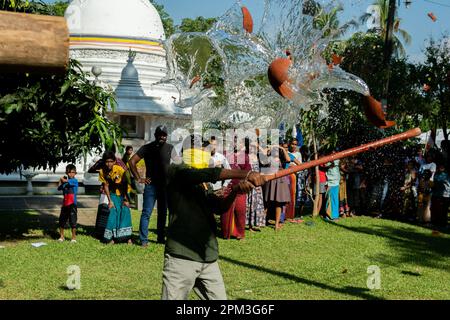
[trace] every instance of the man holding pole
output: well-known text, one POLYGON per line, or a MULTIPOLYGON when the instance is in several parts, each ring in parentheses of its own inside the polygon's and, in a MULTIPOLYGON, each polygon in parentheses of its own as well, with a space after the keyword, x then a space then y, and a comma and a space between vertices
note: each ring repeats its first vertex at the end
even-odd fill
POLYGON ((217 260, 218 256, 218 245, 216 237, 216 222, 213 214, 223 214, 233 202, 237 194, 250 192, 254 187, 263 185, 266 181, 264 176, 252 171, 215 168, 209 168, 210 152, 203 150, 201 136, 191 135, 184 140, 183 147, 183 164, 172 164, 169 168, 167 178, 168 204, 170 212, 163 271, 162 300, 187 300, 192 289, 202 299, 226 300, 225 288, 217 260), (233 185, 226 196, 222 197, 214 193, 211 183, 237 178, 242 181, 233 185))

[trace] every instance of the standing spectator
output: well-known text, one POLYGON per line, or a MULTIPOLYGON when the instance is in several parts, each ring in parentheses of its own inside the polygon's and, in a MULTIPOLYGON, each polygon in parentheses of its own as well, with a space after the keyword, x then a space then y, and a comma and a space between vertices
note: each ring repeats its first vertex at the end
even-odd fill
POLYGON ((363 183, 363 165, 361 161, 356 157, 351 157, 347 163, 347 167, 348 175, 347 184, 348 198, 350 209, 350 215, 361 214, 363 210, 365 203, 363 203, 361 187, 363 183))
MULTIPOLYGON (((264 199, 267 205, 268 214, 273 213, 275 214, 275 231, 279 231, 281 228, 281 216, 283 207, 290 202, 290 197, 288 177, 282 177, 277 179, 272 180, 265 185, 264 192, 264 199)), ((272 174, 284 168, 284 164, 288 156, 286 150, 280 146, 273 146, 269 151, 272 160, 272 164, 269 168, 265 168, 265 174, 272 174)))
POLYGON ((131 245, 132 226, 131 215, 129 207, 128 190, 129 186, 124 176, 125 170, 116 163, 116 157, 114 152, 109 151, 104 153, 103 158, 105 165, 99 172, 99 180, 102 184, 105 194, 108 199, 109 214, 104 234, 104 241, 110 244, 113 244, 119 242, 127 242, 131 245))
MULTIPOLYGON (((297 174, 297 184, 296 207, 296 211, 298 216, 303 216, 303 211, 305 206, 309 199, 308 196, 308 190, 309 170, 303 170, 297 174)), ((307 146, 303 145, 300 149, 301 157, 300 162, 308 161, 309 157, 308 154, 308 150, 307 146)))
POLYGON ((436 165, 434 162, 434 160, 430 152, 428 152, 426 156, 426 163, 421 165, 419 170, 419 174, 422 174, 424 170, 430 170, 432 174, 431 180, 433 181, 436 170, 436 165))
MULTIPOLYGON (((394 184, 400 179, 396 179, 396 168, 403 166, 400 159, 399 164, 400 165, 396 166, 394 164, 395 159, 387 158, 383 161, 382 172, 382 182, 380 206, 379 207, 380 213, 377 218, 384 216, 393 214, 393 209, 396 203, 395 199, 401 199, 401 193, 399 197, 396 197, 396 190, 394 190, 394 184)), ((416 186, 415 183, 412 187, 414 198, 416 197, 416 186)), ((403 173, 402 170, 398 174, 400 177, 403 173)), ((397 186, 397 190, 401 187, 397 186)), ((400 181, 401 183, 401 177, 400 181)))
POLYGON ((361 178, 360 189, 359 193, 360 207, 360 214, 363 215, 367 214, 367 205, 368 201, 367 199, 369 179, 368 179, 366 174, 363 174, 361 178))
POLYGON ((410 160, 408 163, 405 176, 404 183, 400 190, 403 192, 403 208, 402 213, 403 217, 407 217, 407 218, 411 219, 415 210, 415 198, 414 194, 413 189, 416 184, 417 175, 415 168, 415 161, 410 160))
MULTIPOLYGON (((293 220, 295 217, 296 202, 297 180, 297 175, 294 173, 288 176, 289 180, 289 185, 291 200, 286 206, 286 212, 285 214, 286 220, 293 220)), ((288 144, 288 154, 290 162, 286 164, 286 168, 297 165, 301 165, 301 155, 298 151, 297 147, 299 142, 295 138, 288 144)))
POLYGON ((423 155, 423 151, 421 147, 419 146, 417 149, 417 153, 415 157, 414 158, 415 162, 418 164, 419 168, 419 170, 421 166, 426 164, 426 161, 424 156, 423 155))
POLYGON ((327 183, 326 200, 327 198, 326 205, 326 212, 327 218, 334 220, 339 218, 339 194, 340 172, 340 160, 335 160, 332 162, 330 162, 325 165, 326 171, 327 183))
POLYGON ((65 225, 69 219, 69 221, 72 232, 72 238, 71 242, 76 243, 77 214, 77 203, 78 181, 75 177, 76 173, 76 168, 74 164, 70 164, 66 166, 66 172, 67 176, 60 177, 58 188, 59 191, 63 190, 63 203, 59 219, 60 235, 59 241, 65 241, 64 232, 65 225))
MULTIPOLYGON (((391 158, 385 157, 381 166, 377 165, 371 168, 370 177, 370 185, 371 189, 370 202, 370 207, 376 215, 375 218, 380 218, 386 213, 385 209, 390 207, 388 205, 392 191, 392 182, 394 175, 394 166, 391 158)), ((383 157, 385 156, 381 151, 379 155, 383 157)))
POLYGON ((418 199, 417 204, 418 202, 417 214, 419 221, 425 223, 429 223, 431 219, 431 196, 433 183, 431 180, 431 176, 432 174, 430 170, 426 169, 422 174, 419 180, 418 191, 418 199))
POLYGON ((348 160, 345 159, 341 162, 340 167, 340 172, 339 193, 339 215, 342 217, 348 217, 352 216, 348 203, 347 184, 347 177, 348 169, 347 164, 348 160))
POLYGON ((444 140, 441 143, 441 151, 442 161, 445 165, 446 166, 446 170, 449 171, 450 169, 449 164, 450 166, 450 141, 444 140))
POLYGON ((138 183, 144 183, 145 187, 143 197, 143 208, 140 222, 139 231, 141 244, 144 248, 148 246, 148 227, 150 219, 156 201, 157 199, 157 243, 165 243, 165 231, 167 216, 167 201, 166 180, 168 167, 170 163, 173 147, 172 145, 167 143, 168 130, 165 126, 161 125, 156 128, 154 135, 156 140, 141 147, 132 157, 129 162, 132 173, 138 183), (141 159, 144 159, 146 170, 146 178, 140 177, 136 165, 141 159))
POLYGON ((133 153, 133 147, 129 145, 129 146, 126 147, 126 149, 125 153, 122 158, 122 161, 127 168, 126 173, 127 182, 131 187, 131 192, 129 195, 129 199, 130 199, 133 204, 134 202, 133 197, 131 197, 131 193, 132 194, 136 195, 137 191, 137 188, 134 177, 131 175, 129 170, 130 166, 128 162, 131 158, 133 153))
POLYGON ((125 165, 127 165, 132 156, 133 152, 133 147, 129 145, 130 146, 126 146, 125 154, 123 155, 122 160, 123 161, 125 165))
POLYGON ((445 167, 444 163, 439 163, 438 167, 433 184, 431 204, 431 221, 433 225, 440 226, 446 226, 448 221, 448 213, 450 202, 450 177, 445 167))
MULTIPOLYGON (((319 174, 319 192, 318 203, 317 207, 319 211, 319 213, 322 213, 324 207, 324 199, 326 194, 327 188, 327 180, 326 171, 325 165, 320 165, 318 170, 319 174)), ((312 175, 313 183, 313 194, 316 195, 316 189, 315 185, 316 181, 315 176, 315 172, 314 167, 312 171, 313 173, 313 177, 312 175)))
MULTIPOLYGON (((218 152, 217 149, 217 142, 215 138, 216 137, 211 137, 210 141, 208 146, 211 151, 211 156, 210 160, 209 167, 214 168, 232 169, 227 159, 223 154, 218 152)), ((218 181, 214 184, 212 186, 215 191, 222 189, 227 187, 231 180, 228 180, 224 181, 218 181)))
MULTIPOLYGON (((247 223, 250 231, 261 231, 260 227, 266 226, 266 220, 264 204, 263 193, 262 187, 258 186, 251 191, 247 196, 246 217, 247 223)), ((255 142, 250 143, 249 156, 249 161, 251 166, 251 170, 255 172, 260 172, 260 169, 258 155, 259 145, 255 142)))
MULTIPOLYGON (((241 240, 245 238, 247 194, 243 193, 237 195, 226 213, 221 216, 221 224, 223 236, 224 239, 230 239, 233 235, 237 240, 241 240)), ((247 141, 244 142, 237 146, 236 150, 230 155, 228 155, 228 162, 230 163, 231 169, 251 171, 251 166, 249 160, 247 141)), ((231 181, 231 185, 237 185, 239 182, 238 178, 231 181)))

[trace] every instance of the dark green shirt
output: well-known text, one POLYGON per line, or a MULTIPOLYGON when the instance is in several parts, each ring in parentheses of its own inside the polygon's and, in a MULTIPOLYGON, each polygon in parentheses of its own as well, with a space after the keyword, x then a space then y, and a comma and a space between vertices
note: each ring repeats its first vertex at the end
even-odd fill
POLYGON ((218 258, 218 245, 215 233, 217 228, 214 213, 219 213, 218 209, 220 201, 218 197, 214 195, 211 187, 207 188, 205 183, 210 182, 215 183, 219 178, 222 168, 193 169, 183 164, 179 165, 170 165, 168 172, 168 183, 167 188, 169 215, 169 224, 165 252, 172 256, 204 263, 215 262, 218 258))

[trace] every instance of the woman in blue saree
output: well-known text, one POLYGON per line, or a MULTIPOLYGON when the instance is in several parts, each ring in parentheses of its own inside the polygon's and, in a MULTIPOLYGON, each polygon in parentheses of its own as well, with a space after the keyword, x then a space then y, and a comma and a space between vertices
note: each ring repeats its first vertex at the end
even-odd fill
POLYGON ((102 184, 106 195, 109 201, 108 207, 109 205, 110 212, 103 237, 105 242, 112 244, 119 242, 127 242, 131 244, 132 227, 131 216, 129 205, 128 192, 129 186, 125 177, 125 171, 121 166, 116 164, 116 158, 114 153, 108 151, 102 156, 105 164, 99 173, 99 180, 102 184))

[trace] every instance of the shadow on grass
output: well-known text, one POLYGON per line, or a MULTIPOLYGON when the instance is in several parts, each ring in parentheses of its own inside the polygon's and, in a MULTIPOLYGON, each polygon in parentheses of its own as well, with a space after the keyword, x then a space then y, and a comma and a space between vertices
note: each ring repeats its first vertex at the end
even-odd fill
MULTIPOLYGON (((25 211, 2 212, 0 215, 0 242, 13 242, 46 238, 50 238, 55 240, 59 238, 59 227, 58 223, 59 219, 58 215, 51 214, 43 210, 23 210, 25 211), (33 234, 37 230, 41 230, 43 234, 33 234)), ((95 231, 95 226, 90 225, 78 224, 77 227, 77 235, 92 237, 93 238, 101 241, 95 231)), ((131 238, 134 244, 140 243, 139 233, 134 231, 131 238)), ((156 229, 151 229, 150 232, 156 233, 156 229)), ((66 229, 68 229, 69 225, 66 225, 66 229)))
POLYGON ((276 276, 299 283, 305 284, 309 286, 316 287, 321 289, 349 295, 368 300, 383 300, 383 298, 377 297, 369 293, 368 294, 369 288, 352 287, 354 286, 336 287, 332 286, 322 283, 304 278, 284 272, 270 269, 257 265, 255 265, 223 256, 219 256, 221 260, 237 265, 258 271, 267 273, 276 276))
MULTIPOLYGON (((59 234, 58 216, 49 213, 43 210, 26 210, 22 211, 4 212, 0 214, 0 241, 17 242, 17 241, 47 238, 58 239, 60 235, 59 234), (33 234, 37 230, 41 230, 43 234, 33 234)), ((77 235, 85 235, 95 237, 95 227, 86 225, 78 224, 77 229, 77 235)))
POLYGON ((450 254, 450 238, 432 236, 431 231, 429 235, 417 231, 411 226, 401 226, 397 227, 384 225, 384 226, 359 227, 347 226, 331 221, 325 222, 339 228, 354 232, 381 237, 388 240, 388 245, 395 250, 396 255, 376 254, 373 258, 387 265, 394 266, 404 263, 410 264, 415 266, 419 265, 432 268, 448 270, 450 266, 449 260, 450 254))
POLYGON ((0 241, 8 241, 15 242, 20 240, 35 239, 46 237, 50 237, 54 239, 59 237, 57 230, 58 217, 44 212, 39 212, 34 210, 32 211, 18 211, 3 213, 0 214, 0 241), (33 234, 31 230, 42 230, 43 234, 33 234))
POLYGON ((407 275, 414 276, 418 277, 422 275, 421 274, 416 272, 406 271, 404 270, 400 273, 407 275))

